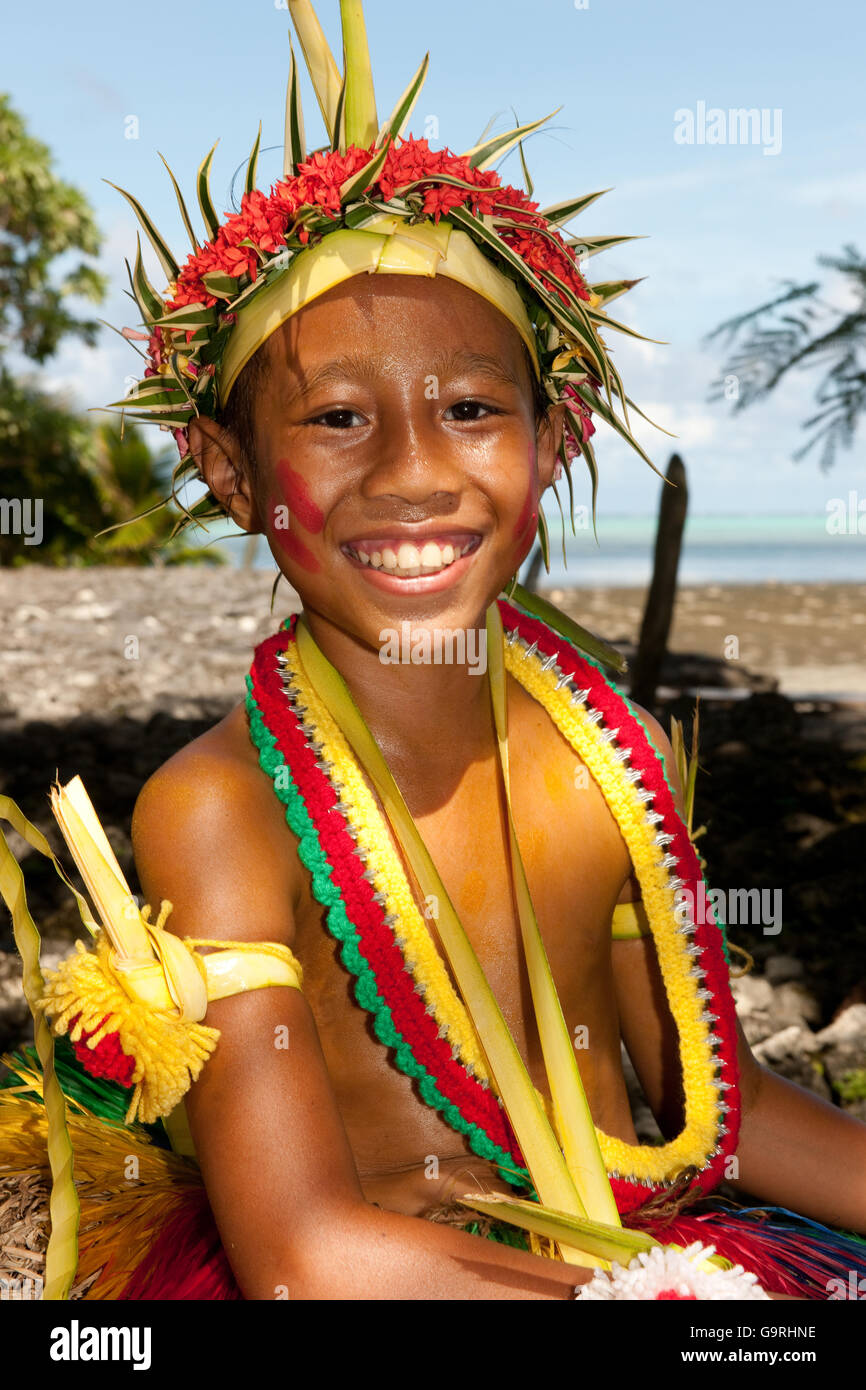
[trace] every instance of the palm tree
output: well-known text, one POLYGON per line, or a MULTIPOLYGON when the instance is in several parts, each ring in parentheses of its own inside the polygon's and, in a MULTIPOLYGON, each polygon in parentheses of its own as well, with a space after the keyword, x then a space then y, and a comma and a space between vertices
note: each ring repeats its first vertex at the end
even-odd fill
POLYGON ((846 245, 839 256, 818 255, 817 263, 844 275, 853 299, 853 306, 841 311, 820 299, 821 284, 817 281, 801 285, 785 280, 783 293, 755 309, 723 322, 704 339, 707 343, 720 337, 734 349, 728 362, 712 385, 710 400, 731 399, 736 412, 769 395, 777 385, 792 369, 824 368, 824 375, 815 390, 816 412, 803 422, 803 429, 812 434, 793 457, 799 460, 817 446, 821 447, 820 469, 829 470, 839 445, 850 449, 866 406, 866 263, 854 245, 846 245))
POLYGON ((178 563, 192 561, 221 564, 226 557, 213 549, 186 544, 182 539, 169 540, 173 518, 162 504, 170 483, 174 453, 172 447, 153 457, 139 429, 111 420, 96 427, 90 472, 109 530, 94 541, 100 563, 178 563))
POLYGON ((72 411, 66 402, 45 392, 31 379, 16 380, 0 368, 0 497, 26 501, 40 509, 40 542, 29 544, 5 524, 0 532, 0 567, 34 563, 58 565, 177 563, 183 561, 221 562, 225 557, 213 548, 190 545, 183 536, 169 541, 175 516, 160 505, 168 490, 172 464, 169 450, 154 458, 139 430, 127 423, 122 431, 114 420, 94 427, 91 417, 72 411), (122 524, 130 517, 137 517, 128 525, 122 524))

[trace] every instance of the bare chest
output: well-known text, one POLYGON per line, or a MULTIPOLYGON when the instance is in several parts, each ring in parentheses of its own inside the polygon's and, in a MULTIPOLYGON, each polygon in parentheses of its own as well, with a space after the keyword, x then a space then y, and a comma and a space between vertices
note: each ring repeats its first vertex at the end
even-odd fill
MULTIPOLYGON (((620 888, 629 871, 628 853, 603 798, 582 764, 542 710, 518 688, 510 702, 511 792, 515 827, 532 900, 569 1029, 579 1041, 581 1069, 596 1124, 613 1132, 627 1130, 630 1123, 620 1064, 619 1032, 610 963, 610 919, 620 888)), ((441 886, 455 908, 535 1084, 547 1090, 522 947, 508 851, 506 808, 498 760, 493 756, 453 770, 452 774, 400 786, 441 878, 441 886)), ((394 1065, 353 994, 354 983, 305 874, 295 949, 305 966, 305 993, 314 1015, 337 1097, 361 1171, 422 1161, 431 1153, 460 1153, 461 1139, 419 1098, 408 1078, 394 1065)), ((403 861, 404 878, 449 978, 455 983, 437 931, 437 897, 424 898, 403 861)))

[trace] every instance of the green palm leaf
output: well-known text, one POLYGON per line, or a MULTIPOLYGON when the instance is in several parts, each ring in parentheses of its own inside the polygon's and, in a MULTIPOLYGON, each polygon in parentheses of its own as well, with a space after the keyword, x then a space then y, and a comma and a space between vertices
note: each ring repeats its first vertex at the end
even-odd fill
POLYGON ((296 174, 298 165, 306 159, 306 145, 299 74, 290 37, 290 67, 286 98, 284 151, 284 178, 290 178, 296 174))
POLYGON ((118 191, 130 204, 156 253, 168 280, 173 281, 177 278, 179 271, 178 266, 165 242, 139 201, 133 196, 109 180, 103 180, 118 191))
POLYGON ((219 220, 210 197, 209 180, 210 168, 217 145, 218 140, 205 157, 198 169, 196 182, 198 203, 207 232, 207 238, 212 241, 216 236, 219 229, 219 220))
POLYGON ((261 123, 260 121, 257 135, 248 160, 247 167, 245 185, 245 192, 249 194, 254 190, 256 182, 257 164, 261 138, 261 123))
POLYGON ((194 253, 198 253, 200 247, 181 191, 173 172, 164 157, 158 153, 168 173, 172 183, 183 222, 191 243, 194 253))
POLYGON ((482 170, 499 158, 505 155, 527 135, 536 130, 548 121, 563 108, 559 107, 548 115, 533 122, 515 128, 485 141, 481 144, 463 153, 463 157, 469 161, 470 166, 482 170))
POLYGON ((426 77, 429 65, 429 53, 427 53, 411 81, 398 100, 391 114, 379 130, 375 143, 379 147, 389 134, 395 138, 401 135, 415 105, 426 77))

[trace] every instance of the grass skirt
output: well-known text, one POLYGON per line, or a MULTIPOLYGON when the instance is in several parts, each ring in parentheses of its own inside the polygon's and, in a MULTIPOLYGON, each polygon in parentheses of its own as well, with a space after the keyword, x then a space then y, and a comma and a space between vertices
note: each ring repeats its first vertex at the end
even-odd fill
MULTIPOLYGON (((126 1093, 103 1082, 95 1083, 70 1062, 68 1045, 60 1039, 56 1056, 58 1074, 69 1101, 67 1121, 74 1154, 74 1172, 80 1205, 79 1262, 71 1298, 95 1300, 236 1300, 242 1298, 220 1239, 196 1162, 171 1151, 162 1125, 123 1124, 126 1093)), ((675 1201, 640 1209, 624 1219, 662 1242, 687 1246, 697 1239, 756 1276, 765 1290, 815 1301, 854 1298, 866 1277, 866 1239, 835 1230, 779 1208, 745 1208, 731 1202, 705 1198, 684 1208, 675 1201)), ((34 1068, 21 1057, 3 1059, 17 1070, 0 1088, 0 1280, 39 1287, 50 1226, 48 1211, 50 1180, 46 1144, 46 1120, 34 1068)), ((552 1246, 504 1222, 479 1217, 458 1204, 431 1207, 423 1215, 495 1241, 542 1254, 552 1253, 552 1246)))

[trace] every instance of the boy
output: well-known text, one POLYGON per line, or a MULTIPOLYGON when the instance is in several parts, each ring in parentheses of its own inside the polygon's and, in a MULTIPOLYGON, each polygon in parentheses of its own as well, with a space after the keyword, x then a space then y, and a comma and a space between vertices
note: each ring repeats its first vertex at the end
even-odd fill
MULTIPOLYGON (((516 331, 479 296, 450 280, 368 276, 350 281, 307 305, 261 348, 263 380, 254 408, 255 484, 233 434, 205 419, 192 422, 189 441, 205 480, 244 529, 263 528, 282 572, 299 592, 314 638, 345 679, 383 751, 456 906, 537 1086, 544 1076, 509 890, 494 731, 485 686, 466 665, 383 665, 378 657, 380 631, 410 618, 413 628, 481 629, 486 609, 525 556, 532 538, 522 519, 552 479, 560 426, 556 418, 534 419, 531 382, 516 331), (468 553, 425 576, 405 578, 360 562, 357 553, 431 540, 452 546, 465 537, 468 553), (273 525, 280 498, 290 498, 290 540, 273 525), (430 372, 438 377, 438 397, 424 395, 430 372)), ((393 1069, 348 992, 279 806, 258 765, 241 705, 158 771, 141 792, 132 824, 136 861, 147 900, 172 899, 171 929, 199 936, 219 922, 230 937, 284 941, 305 964, 305 991, 263 991, 211 1004, 209 1016, 222 1032, 220 1046, 187 1099, 191 1127, 216 1221, 245 1297, 268 1298, 279 1285, 304 1298, 564 1297, 579 1279, 572 1269, 412 1218, 466 1190, 509 1191, 490 1165, 474 1159, 393 1069), (291 1047, 275 1050, 271 1040, 281 1025, 289 1029, 291 1047)), ((646 940, 610 942, 612 908, 630 894, 631 866, 615 822, 594 783, 582 784, 579 761, 516 681, 508 689, 516 822, 530 886, 570 1030, 585 1024, 592 1045, 579 1057, 596 1126, 635 1144, 620 1061, 620 1030, 666 1134, 682 1128, 676 1049, 653 950, 646 940)), ((756 1065, 741 1034, 740 1181, 747 1191, 834 1223, 866 1230, 866 1128, 756 1065), (828 1154, 834 1154, 838 1181, 827 1183, 828 1154)), ((670 747, 659 726, 643 712, 674 779, 670 747)))
MULTIPOLYGON (((488 1076, 489 1038, 469 1000, 440 909, 452 903, 537 1093, 550 1077, 523 928, 534 910, 570 1038, 583 1038, 580 1075, 619 1207, 637 1225, 650 1196, 668 1201, 655 1226, 672 1242, 701 1229, 677 1212, 678 1202, 735 1175, 745 1190, 815 1218, 866 1232, 866 1127, 757 1066, 736 1023, 715 923, 671 922, 672 892, 696 876, 670 746, 655 720, 626 702, 550 628, 496 600, 529 552, 557 466, 580 450, 592 467, 590 410, 606 413, 601 383, 625 396, 594 327, 605 295, 588 291, 552 219, 483 170, 498 146, 449 164, 416 140, 387 146, 408 116, 425 64, 386 128, 364 104, 366 44, 355 6, 344 6, 345 94, 308 4, 290 5, 335 149, 304 161, 294 64, 288 93, 292 177, 266 198, 253 192, 254 149, 243 215, 218 234, 205 185, 198 188, 211 239, 173 279, 170 305, 159 302, 138 264, 132 281, 148 323, 150 367, 134 401, 178 433, 184 463, 244 531, 265 533, 279 568, 302 598, 304 618, 258 648, 244 704, 160 768, 139 794, 132 829, 137 868, 147 902, 171 901, 168 931, 194 942, 265 944, 303 964, 303 990, 276 986, 209 998, 207 1024, 220 1030, 219 1044, 168 1125, 175 1147, 197 1156, 222 1248, 209 1253, 221 1298, 569 1298, 593 1273, 454 1228, 455 1198, 531 1187, 521 1162, 532 1128, 514 1138, 488 1076), (624 1040, 667 1141, 656 1151, 637 1145, 620 1062, 624 1040), (407 626, 421 658, 446 633, 490 662, 388 659, 390 636, 407 626), (652 933, 610 940, 616 906, 641 896, 652 933), (393 811, 401 797, 441 880, 441 893, 426 893, 408 822, 393 811), (269 258, 284 240, 298 259, 288 277, 269 258), (483 645, 506 623, 505 666, 483 645)), ((777 1295, 804 1290, 751 1230, 716 1216, 709 1235, 723 1255, 732 1224, 777 1295)), ((178 1257, 180 1227, 167 1225, 144 1261, 178 1257)))

